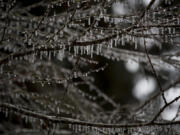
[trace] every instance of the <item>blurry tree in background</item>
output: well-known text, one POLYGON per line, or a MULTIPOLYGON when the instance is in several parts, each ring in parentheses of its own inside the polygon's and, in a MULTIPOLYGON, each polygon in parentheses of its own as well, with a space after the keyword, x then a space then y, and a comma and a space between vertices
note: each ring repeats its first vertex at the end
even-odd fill
POLYGON ((161 134, 166 135, 175 135, 180 134, 180 104, 179 100, 180 96, 179 80, 180 64, 180 2, 177 0, 129 0, 126 1, 119 0, 0 0, 0 134, 7 135, 5 134, 22 135, 28 134, 37 135, 41 134, 66 135, 74 134, 101 135, 157 135, 161 134), (97 74, 103 75, 104 72, 112 68, 111 66, 112 60, 115 64, 124 61, 124 66, 107 73, 114 76, 107 78, 107 82, 114 82, 115 75, 121 78, 125 78, 127 83, 123 86, 116 81, 116 87, 105 88, 108 84, 104 83, 104 87, 101 91, 97 82, 97 74), (124 105, 121 100, 113 99, 113 91, 117 91, 121 90, 122 97, 128 105, 124 105), (150 81, 144 83, 139 70, 152 76, 146 78, 150 81), (138 73, 134 80, 135 84, 132 84, 131 75, 125 71, 125 67, 133 73, 138 73), (134 86, 134 91, 130 91, 135 97, 131 96, 125 96, 126 89, 133 89, 134 86), (172 115, 172 107, 175 110, 172 118, 166 115, 162 115, 170 108, 168 115, 172 115), (152 89, 157 89, 153 94, 152 89), (136 97, 138 101, 134 103, 136 97))

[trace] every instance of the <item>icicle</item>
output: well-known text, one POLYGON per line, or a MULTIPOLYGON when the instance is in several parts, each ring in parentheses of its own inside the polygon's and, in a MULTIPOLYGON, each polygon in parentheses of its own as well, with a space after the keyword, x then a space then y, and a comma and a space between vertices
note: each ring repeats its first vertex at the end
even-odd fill
POLYGON ((117 37, 114 41, 114 46, 117 47, 117 39, 118 41, 117 37))
POLYGON ((92 59, 93 57, 93 51, 94 53, 93 49, 93 45, 91 45, 91 50, 90 53, 92 59))
POLYGON ((124 46, 125 44, 124 37, 122 33, 121 41, 121 45, 124 46))
POLYGON ((0 68, 0 74, 4 73, 3 72, 3 65, 1 65, 0 68))
POLYGON ((6 109, 5 112, 5 116, 7 119, 8 116, 8 112, 9 114, 8 109, 6 109))
POLYGON ((77 54, 79 54, 79 46, 77 46, 76 50, 77 48, 77 54))
POLYGON ((83 131, 81 129, 81 125, 78 125, 78 132, 79 132, 83 131))
POLYGON ((180 25, 180 18, 177 18, 177 24, 180 25))
POLYGON ((67 2, 67 6, 70 7, 70 1, 68 0, 67 2))
POLYGON ((77 8, 80 8, 81 5, 80 2, 77 2, 77 8))
POLYGON ((77 72, 74 72, 74 76, 72 77, 77 78, 78 77, 77 72))
POLYGON ((54 41, 57 41, 58 39, 58 35, 55 35, 54 37, 54 41))
POLYGON ((136 21, 135 17, 133 15, 132 17, 132 23, 133 25, 136 21))
POLYGON ((39 31, 35 30, 35 36, 38 36, 38 32, 39 31))
POLYGON ((168 28, 168 31, 170 35, 171 33, 171 28, 168 28))
POLYGON ((88 56, 90 53, 90 46, 86 46, 86 51, 88 56))
POLYGON ((29 117, 29 121, 30 123, 34 123, 35 121, 36 120, 32 117, 29 117))
POLYGON ((40 126, 43 127, 44 123, 44 121, 40 119, 40 126))
POLYGON ((79 52, 79 46, 74 46, 74 55, 76 56, 79 52))
POLYGON ((31 37, 28 41, 28 45, 32 45, 32 40, 31 37))
POLYGON ((113 40, 111 40, 110 43, 110 48, 114 47, 113 46, 113 40))
POLYGON ((68 49, 69 53, 71 50, 71 46, 69 46, 68 49))
POLYGON ((99 18, 103 18, 103 13, 101 9, 100 13, 99 18))
POLYGON ((166 34, 165 33, 165 28, 162 28, 162 35, 166 34))
POLYGON ((61 61, 63 60, 64 56, 64 52, 61 50, 58 51, 57 59, 61 61))
POLYGON ((93 36, 93 30, 90 29, 89 34, 91 36, 93 36))
POLYGON ((60 114, 60 110, 58 106, 57 109, 57 114, 60 114))
POLYGON ((170 6, 171 4, 171 0, 169 0, 168 3, 170 6))
POLYGON ((51 51, 49 51, 48 61, 49 60, 51 60, 51 51))
POLYGON ((102 44, 100 44, 99 47, 99 53, 103 52, 102 51, 102 44))
POLYGON ((168 37, 169 36, 165 35, 165 43, 169 42, 168 41, 168 37))
POLYGON ((78 133, 79 131, 79 126, 81 125, 75 125, 75 133, 78 133))
POLYGON ((173 30, 172 34, 175 34, 176 33, 176 29, 175 28, 171 29, 173 30))
POLYGON ((32 54, 32 58, 31 63, 34 63, 36 57, 35 54, 32 54))
POLYGON ((96 54, 99 55, 99 51, 100 49, 99 45, 97 45, 96 50, 96 54))
POLYGON ((90 27, 91 23, 91 17, 89 17, 88 20, 88 24, 90 27))
POLYGON ((53 57, 55 57, 57 53, 57 51, 53 51, 53 57))
POLYGON ((135 42, 135 51, 138 47, 138 43, 136 39, 135 42))
POLYGON ((40 52, 40 60, 42 60, 43 54, 43 52, 40 52))
POLYGON ((78 46, 74 46, 74 53, 75 57, 77 54, 77 48, 76 47, 78 46))
POLYGON ((130 36, 128 35, 126 35, 127 42, 131 41, 130 40, 130 36))
POLYGON ((84 53, 84 47, 82 46, 80 46, 80 51, 82 56, 84 53))
POLYGON ((62 38, 64 36, 64 32, 62 31, 60 31, 60 37, 62 38))
POLYGON ((27 124, 29 121, 28 116, 25 116, 25 123, 27 124))
POLYGON ((72 129, 72 124, 68 124, 69 129, 72 129))
POLYGON ((44 82, 41 82, 41 86, 44 87, 44 82))

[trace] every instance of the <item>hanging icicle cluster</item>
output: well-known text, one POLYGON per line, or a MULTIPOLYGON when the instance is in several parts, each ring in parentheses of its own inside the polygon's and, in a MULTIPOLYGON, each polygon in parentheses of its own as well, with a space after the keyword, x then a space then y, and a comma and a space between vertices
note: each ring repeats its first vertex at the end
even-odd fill
POLYGON ((164 7, 151 8, 152 4, 139 10, 123 15, 112 14, 112 5, 119 1, 113 0, 58 0, 48 1, 40 0, 36 2, 31 1, 27 2, 12 0, 0 0, 0 119, 17 120, 17 129, 13 129, 15 134, 24 133, 42 134, 42 130, 54 134, 89 134, 96 135, 147 134, 154 135, 162 133, 165 134, 175 134, 176 130, 176 126, 180 124, 179 121, 164 122, 159 116, 162 111, 171 104, 179 99, 179 97, 168 103, 161 108, 160 112, 156 111, 156 106, 162 94, 160 94, 148 101, 139 108, 123 108, 100 90, 94 84, 94 79, 91 74, 104 71, 108 64, 96 60, 98 56, 104 57, 111 60, 122 61, 127 61, 130 59, 139 63, 145 63, 148 69, 154 68, 159 69, 167 68, 179 71, 180 67, 179 52, 166 54, 161 56, 148 54, 141 50, 154 46, 158 46, 161 50, 164 46, 179 47, 180 43, 180 17, 179 4, 172 4, 176 1, 170 0, 165 0, 166 6, 164 7), (108 111, 103 108, 104 105, 109 105, 113 111, 108 111), (123 109, 129 111, 121 113, 123 109))

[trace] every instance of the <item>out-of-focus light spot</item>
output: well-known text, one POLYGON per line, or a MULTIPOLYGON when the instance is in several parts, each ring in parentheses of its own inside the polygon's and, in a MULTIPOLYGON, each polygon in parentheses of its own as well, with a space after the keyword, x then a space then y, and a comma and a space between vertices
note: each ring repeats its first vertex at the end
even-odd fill
MULTIPOLYGON (((162 118, 166 120, 172 120, 176 115, 178 108, 178 107, 180 104, 180 100, 177 101, 173 103, 173 104, 168 107, 170 108, 165 109, 163 113, 162 114, 162 118)), ((167 102, 171 102, 173 100, 177 97, 180 96, 180 88, 171 88, 166 92, 165 93, 165 97, 167 101, 167 102)), ((164 102, 162 99, 161 106, 164 106, 164 102)))
POLYGON ((137 3, 137 0, 127 0, 129 5, 130 5, 131 8, 135 7, 137 3))
POLYGON ((146 6, 147 5, 149 4, 151 0, 143 0, 143 2, 146 6))
POLYGON ((137 81, 135 86, 133 90, 133 93, 136 98, 140 100, 145 100, 149 94, 151 94, 155 89, 156 84, 155 80, 151 77, 144 77, 142 78, 141 78, 137 81))
MULTIPOLYGON (((147 6, 148 6, 151 1, 152 0, 143 0, 144 5, 147 6)), ((159 2, 159 0, 155 0, 154 5, 153 3, 153 7, 154 7, 158 6, 159 2)))
POLYGON ((175 60, 180 61, 180 56, 174 56, 170 58, 173 60, 175 60))
POLYGON ((136 62, 132 60, 128 60, 125 65, 126 69, 130 72, 134 73, 138 71, 139 67, 139 63, 136 62))
POLYGON ((176 115, 177 111, 177 107, 172 107, 174 108, 169 108, 164 111, 161 115, 164 120, 172 120, 176 115))
POLYGON ((113 12, 114 14, 119 15, 123 15, 127 14, 127 8, 126 8, 124 3, 120 2, 115 2, 115 4, 114 2, 112 6, 113 12))
MULTIPOLYGON (((169 102, 176 98, 176 97, 180 96, 180 88, 170 88, 166 93, 165 91, 165 95, 167 102, 169 102)), ((178 102, 173 103, 173 105, 177 105, 176 104, 178 105, 180 102, 180 100, 178 104, 178 102)))

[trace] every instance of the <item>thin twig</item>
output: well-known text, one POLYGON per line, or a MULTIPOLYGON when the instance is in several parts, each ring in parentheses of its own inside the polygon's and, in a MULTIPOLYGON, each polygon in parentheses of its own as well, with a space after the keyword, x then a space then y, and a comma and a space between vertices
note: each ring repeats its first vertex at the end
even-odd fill
MULTIPOLYGON (((180 123, 180 121, 176 121, 160 122, 155 122, 143 123, 125 124, 106 124, 102 123, 88 122, 78 120, 69 118, 61 117, 59 118, 55 116, 52 116, 44 114, 31 111, 28 110, 11 104, 5 103, 0 103, 0 107, 2 110, 5 109, 10 112, 17 112, 24 115, 31 117, 32 117, 46 121, 53 122, 51 123, 67 124, 78 125, 92 127, 112 128, 134 128, 141 127, 156 126, 160 126, 175 125, 179 125, 180 123)), ((180 98, 180 97, 178 97, 163 107, 162 111, 168 106, 180 98)), ((159 116, 158 114, 157 116, 159 116)))
POLYGON ((155 119, 156 121, 157 119, 165 109, 173 103, 179 100, 180 98, 180 96, 176 97, 175 99, 168 103, 163 106, 160 110, 154 117, 150 123, 154 123, 155 119))
MULTIPOLYGON (((144 46, 145 52, 147 56, 147 57, 152 69, 152 71, 157 81, 159 88, 161 92, 164 103, 167 104, 166 97, 165 99, 164 91, 163 90, 159 79, 155 69, 152 63, 147 50, 146 41, 144 37, 144 46)), ((143 33, 143 32, 142 31, 142 33, 143 33)))
MULTIPOLYGON (((150 98, 146 101, 139 107, 135 109, 136 112, 140 110, 145 106, 148 104, 150 104, 150 102, 157 98, 157 97, 161 95, 161 92, 158 93, 150 98)), ((164 92, 169 90, 171 87, 175 86, 180 83, 180 82, 179 78, 178 80, 168 86, 164 89, 163 90, 164 92)))

